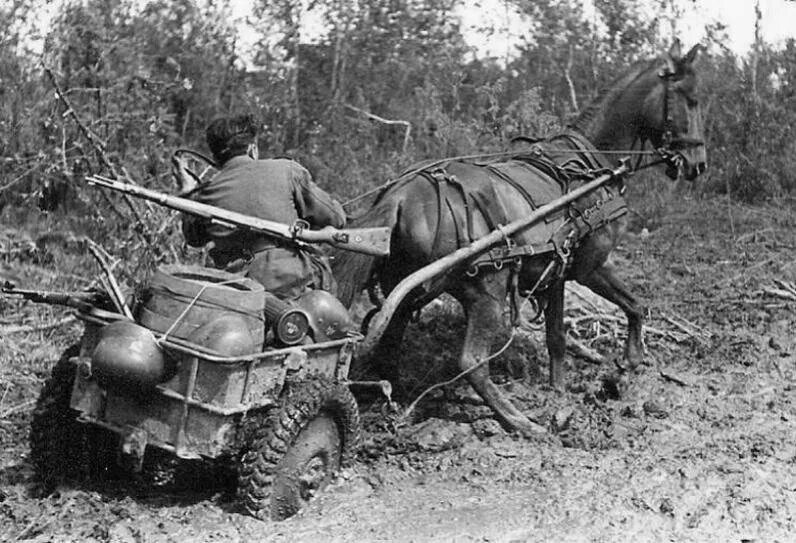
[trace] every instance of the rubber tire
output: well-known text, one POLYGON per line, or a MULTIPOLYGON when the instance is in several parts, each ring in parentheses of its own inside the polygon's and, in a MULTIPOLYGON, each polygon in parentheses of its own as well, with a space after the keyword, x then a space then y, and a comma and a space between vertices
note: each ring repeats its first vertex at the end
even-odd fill
POLYGON ((245 512, 262 519, 267 514, 274 520, 283 520, 297 513, 310 497, 301 477, 310 463, 320 461, 321 478, 314 490, 322 489, 343 465, 350 461, 358 444, 361 431, 358 406, 348 387, 322 379, 315 379, 291 385, 280 409, 254 425, 240 462, 238 482, 238 495, 245 512))
POLYGON ((118 436, 104 429, 77 422, 78 412, 70 408, 70 400, 75 378, 75 366, 68 360, 79 354, 79 346, 75 345, 67 349, 53 368, 50 377, 46 380, 33 411, 29 437, 31 461, 37 477, 47 490, 52 490, 58 483, 68 480, 102 479, 115 467, 118 436))

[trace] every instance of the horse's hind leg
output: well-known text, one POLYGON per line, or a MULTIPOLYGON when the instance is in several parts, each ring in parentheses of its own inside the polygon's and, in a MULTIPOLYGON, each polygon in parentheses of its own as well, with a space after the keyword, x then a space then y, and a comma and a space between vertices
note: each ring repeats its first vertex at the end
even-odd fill
MULTIPOLYGON (((463 305, 467 318, 466 334, 460 361, 460 370, 465 371, 471 369, 487 357, 494 338, 501 327, 503 301, 505 297, 505 289, 502 296, 497 296, 480 289, 457 296, 463 305)), ((546 431, 543 427, 534 423, 521 413, 492 381, 489 376, 489 367, 488 362, 467 374, 468 381, 506 427, 520 432, 526 435, 537 435, 546 431)))
POLYGON ((606 263, 584 278, 579 278, 578 281, 600 296, 620 307, 626 315, 628 320, 628 335, 625 349, 624 358, 630 368, 636 367, 643 359, 642 326, 646 310, 636 297, 615 274, 614 269, 610 264, 606 263))

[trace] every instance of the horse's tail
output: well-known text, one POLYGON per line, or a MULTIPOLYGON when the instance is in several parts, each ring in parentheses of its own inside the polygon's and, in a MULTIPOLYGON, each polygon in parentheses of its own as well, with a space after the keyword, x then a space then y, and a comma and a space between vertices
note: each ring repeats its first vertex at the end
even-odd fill
MULTIPOLYGON (((333 273, 338 285, 338 297, 348 308, 360 292, 371 285, 377 278, 378 267, 385 257, 378 257, 355 252, 337 249, 334 253, 331 264, 333 273)), ((350 228, 388 226, 392 232, 397 222, 398 216, 398 202, 388 199, 387 201, 383 201, 353 221, 349 222, 346 226, 350 228)))

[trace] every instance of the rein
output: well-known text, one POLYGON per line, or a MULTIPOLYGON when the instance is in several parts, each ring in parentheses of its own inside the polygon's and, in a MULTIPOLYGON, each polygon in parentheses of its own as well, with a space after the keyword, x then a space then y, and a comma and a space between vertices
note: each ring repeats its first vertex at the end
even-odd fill
MULTIPOLYGON (((343 203, 342 206, 345 208, 376 193, 380 192, 405 179, 418 174, 425 170, 441 165, 447 162, 495 158, 508 157, 518 155, 517 150, 499 152, 465 155, 461 155, 440 159, 430 162, 424 163, 403 173, 398 176, 343 203)), ((638 155, 639 157, 656 155, 660 156, 663 149, 653 150, 635 150, 631 148, 630 150, 606 150, 596 149, 596 152, 607 155, 620 155, 624 156, 633 155, 638 155)), ((552 152, 559 152, 563 153, 572 151, 572 149, 564 148, 547 147, 545 151, 552 152)), ((639 168, 638 163, 634 170, 645 169, 647 166, 639 168)), ((659 160, 652 163, 655 166, 663 161, 659 160)))
MULTIPOLYGON (((675 130, 674 120, 672 115, 670 82, 676 77, 676 71, 669 66, 659 71, 658 76, 663 84, 663 128, 660 147, 650 150, 643 150, 647 137, 637 136, 629 150, 611 150, 595 149, 596 152, 606 155, 638 156, 633 171, 639 171, 658 164, 667 163, 679 168, 683 159, 673 147, 683 148, 703 146, 705 141, 688 137, 674 136, 675 130), (641 163, 644 156, 656 156, 661 157, 642 166, 641 163), (640 149, 636 151, 636 141, 641 141, 640 149)), ((447 162, 507 157, 517 155, 517 150, 454 156, 423 163, 376 187, 343 203, 342 207, 346 208, 372 195, 380 192, 403 180, 420 173, 425 170, 439 166, 447 162)), ((545 152, 569 152, 571 149, 560 149, 553 147, 546 147, 545 152)), ((533 144, 539 141, 544 141, 521 136, 515 139, 523 139, 533 144)))

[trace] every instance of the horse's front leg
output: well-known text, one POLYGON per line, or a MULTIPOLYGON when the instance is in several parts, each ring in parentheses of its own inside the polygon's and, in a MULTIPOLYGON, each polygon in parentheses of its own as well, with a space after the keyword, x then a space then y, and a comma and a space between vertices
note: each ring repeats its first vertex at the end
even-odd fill
POLYGON ((582 284, 597 294, 620 307, 628 318, 628 334, 624 356, 629 368, 633 368, 640 364, 643 358, 642 327, 646 309, 637 298, 615 274, 614 268, 606 262, 589 275, 577 280, 582 284))
POLYGON ((503 318, 502 311, 506 293, 505 274, 494 274, 479 282, 466 287, 457 297, 463 305, 467 319, 466 333, 459 365, 462 371, 472 370, 467 375, 469 382, 484 401, 495 413, 497 417, 508 429, 518 431, 527 436, 532 436, 547 433, 543 427, 531 421, 521 412, 514 405, 490 379, 488 363, 482 364, 483 360, 489 356, 494 339, 502 327, 503 318))
POLYGON ((376 348, 370 357, 370 362, 377 365, 379 377, 389 381, 397 392, 402 391, 402 385, 399 364, 399 358, 401 351, 401 345, 411 314, 411 301, 407 299, 398 305, 376 348))
POLYGON ((549 384, 558 389, 562 387, 566 369, 565 365, 566 341, 564 326, 564 281, 560 280, 548 288, 546 297, 545 316, 546 341, 549 358, 549 384))

